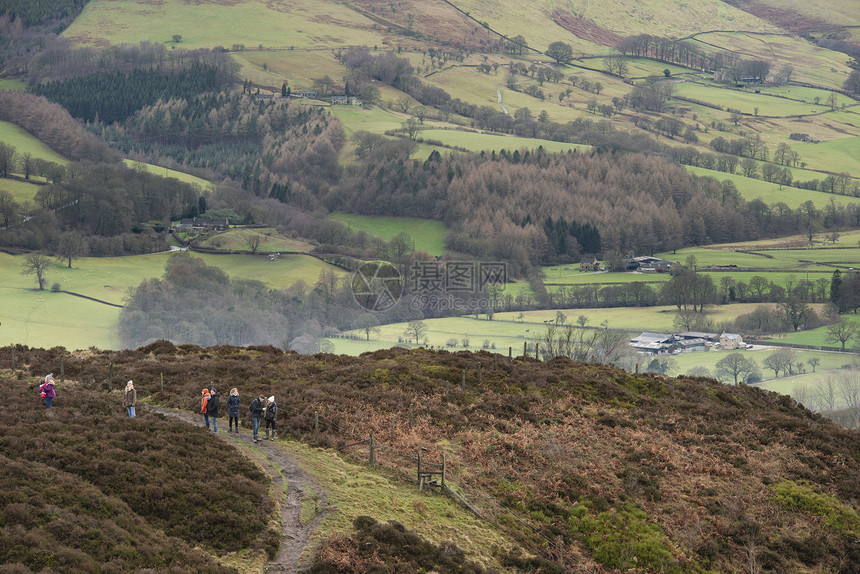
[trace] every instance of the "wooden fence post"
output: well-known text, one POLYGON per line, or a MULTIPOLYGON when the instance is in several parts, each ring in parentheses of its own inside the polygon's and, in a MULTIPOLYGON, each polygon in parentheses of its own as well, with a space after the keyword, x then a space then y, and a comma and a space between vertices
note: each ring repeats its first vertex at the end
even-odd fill
POLYGON ((112 386, 113 368, 113 364, 111 361, 109 367, 108 388, 109 392, 112 391, 112 386))
POLYGON ((536 343, 535 348, 535 358, 538 360, 540 360, 539 347, 539 343, 536 343))
POLYGON ((314 428, 315 442, 319 442, 319 418, 318 413, 319 412, 315 411, 314 416, 314 428))
POLYGON ((479 361, 478 366, 478 384, 479 386, 482 385, 482 365, 479 361))
POLYGON ((373 430, 371 430, 370 433, 370 448, 369 461, 371 464, 375 464, 375 446, 373 430))
POLYGON ((441 484, 443 491, 445 487, 446 460, 446 456, 444 452, 442 455, 442 467, 441 484))
POLYGON ((445 385, 445 394, 444 399, 445 403, 448 403, 449 399, 449 381, 446 380, 445 385))
POLYGON ((391 416, 390 421, 390 439, 392 444, 394 443, 395 439, 395 420, 394 416, 391 416))
POLYGON ((409 409, 409 427, 411 430, 414 426, 414 402, 413 400, 410 404, 409 409))
POLYGON ((464 394, 465 393, 466 383, 466 369, 462 370, 461 386, 461 390, 464 394))
POLYGON ((417 478, 419 485, 419 490, 423 490, 423 483, 421 475, 422 455, 422 449, 419 449, 418 454, 417 474, 417 478))
POLYGON ((512 359, 512 346, 509 346, 509 361, 513 360, 512 359))
POLYGON ((639 372, 639 363, 637 362, 635 366, 635 374, 638 374, 639 372))
POLYGON ((164 390, 164 381, 163 372, 161 372, 160 375, 160 390, 163 394, 164 390))
POLYGON ((60 360, 60 383, 64 382, 64 355, 61 355, 60 360))
POLYGON ((524 346, 523 357, 526 358, 528 357, 527 347, 527 343, 528 342, 524 341, 524 346))

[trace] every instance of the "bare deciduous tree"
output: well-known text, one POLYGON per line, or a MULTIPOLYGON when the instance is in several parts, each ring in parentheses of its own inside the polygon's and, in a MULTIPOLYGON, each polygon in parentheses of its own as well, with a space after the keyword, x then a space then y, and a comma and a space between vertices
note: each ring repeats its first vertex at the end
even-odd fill
POLYGON ((26 256, 23 264, 22 265, 23 268, 22 273, 26 275, 35 275, 38 283, 38 289, 43 290, 46 280, 47 270, 50 263, 50 258, 46 255, 39 253, 31 253, 26 256))

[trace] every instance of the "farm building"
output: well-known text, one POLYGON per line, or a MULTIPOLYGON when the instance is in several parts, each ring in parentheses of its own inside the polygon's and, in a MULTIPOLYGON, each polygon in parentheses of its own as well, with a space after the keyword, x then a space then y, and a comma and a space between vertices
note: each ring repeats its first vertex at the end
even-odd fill
POLYGON ((660 333, 644 332, 639 336, 629 340, 630 345, 637 351, 646 354, 651 354, 653 355, 670 353, 673 349, 676 342, 675 336, 670 334, 660 333))
POLYGON ((728 333, 723 333, 720 337, 720 347, 723 349, 741 349, 746 348, 747 345, 743 342, 741 335, 728 333))
POLYGON ((715 343, 719 341, 720 335, 716 333, 698 332, 685 331, 687 332, 681 332, 676 335, 682 340, 687 339, 702 339, 706 341, 706 342, 715 343))
POLYGON ((183 218, 179 224, 174 224, 174 230, 179 232, 190 233, 202 233, 212 231, 223 231, 229 229, 229 223, 227 219, 193 218, 183 218))
POLYGON ((719 336, 715 333, 693 332, 685 332, 674 334, 644 332, 639 336, 630 340, 630 345, 640 353, 653 355, 660 354, 705 351, 718 340, 719 336))
POLYGON ((600 265, 598 261, 593 256, 588 258, 583 258, 580 262, 580 271, 594 271, 600 269, 600 265))
POLYGON ((629 271, 637 271, 645 273, 666 272, 670 270, 676 263, 655 257, 647 256, 624 258, 625 267, 629 271))

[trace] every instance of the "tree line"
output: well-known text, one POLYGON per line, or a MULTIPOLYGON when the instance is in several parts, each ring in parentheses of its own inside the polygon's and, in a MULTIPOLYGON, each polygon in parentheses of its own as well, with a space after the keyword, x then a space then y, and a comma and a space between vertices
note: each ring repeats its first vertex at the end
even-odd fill
MULTIPOLYGON (((173 255, 168 261, 162 279, 146 279, 132 290, 119 318, 119 331, 124 347, 136 347, 160 339, 206 346, 223 344, 240 345, 271 345, 307 353, 314 353, 326 350, 330 344, 322 338, 352 327, 364 313, 356 304, 348 285, 339 281, 331 269, 323 270, 314 286, 301 281, 286 289, 269 289, 262 282, 250 279, 231 279, 224 271, 186 253, 173 255)), ((409 318, 411 310, 399 305, 397 311, 384 316, 382 320, 392 322, 409 318)))
POLYGON ((42 97, 24 92, 8 90, 0 91, 0 120, 7 121, 18 125, 67 159, 74 160, 115 163, 120 160, 120 155, 99 138, 86 130, 61 106, 42 97))
POLYGON ((41 187, 34 197, 37 206, 24 221, 12 226, 23 207, 15 203, 8 192, 0 193, 0 213, 7 228, 0 233, 0 245, 52 253, 59 256, 116 255, 163 250, 167 248, 167 230, 170 220, 189 215, 198 208, 201 189, 173 178, 164 178, 148 172, 143 168, 129 168, 122 164, 95 164, 74 162, 65 167, 58 165, 54 182, 41 187))

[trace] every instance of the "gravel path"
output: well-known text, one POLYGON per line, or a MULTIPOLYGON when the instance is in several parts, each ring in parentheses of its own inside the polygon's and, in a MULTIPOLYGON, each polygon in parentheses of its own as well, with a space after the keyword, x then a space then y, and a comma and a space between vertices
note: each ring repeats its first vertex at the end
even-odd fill
MULTIPOLYGON (((272 481, 275 490, 287 493, 279 502, 282 519, 282 537, 278 556, 267 564, 264 572, 295 574, 300 572, 309 565, 300 563, 300 556, 309 543, 310 535, 318 526, 329 511, 327 497, 312 476, 300 469, 289 456, 280 449, 277 441, 260 441, 256 447, 251 439, 251 431, 243 428, 239 434, 226 432, 228 422, 226 417, 219 417, 219 433, 213 438, 233 445, 261 464, 272 481), (316 509, 313 520, 308 524, 302 524, 301 519, 302 500, 308 497, 315 498, 316 509)), ((202 417, 193 413, 147 405, 142 405, 147 410, 186 422, 196 426, 203 426, 202 417)), ((259 437, 266 436, 261 428, 259 437)))

